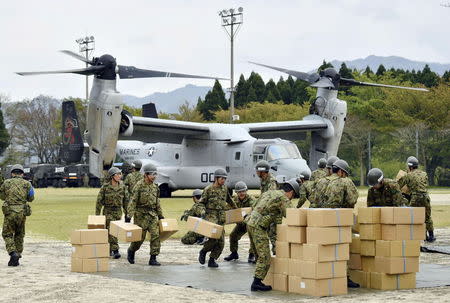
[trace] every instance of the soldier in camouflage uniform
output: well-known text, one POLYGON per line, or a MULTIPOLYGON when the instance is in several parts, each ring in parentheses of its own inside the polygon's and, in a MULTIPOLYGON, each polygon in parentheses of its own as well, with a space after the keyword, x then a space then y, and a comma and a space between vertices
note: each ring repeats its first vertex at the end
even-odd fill
POLYGON ((314 189, 313 194, 310 201, 311 203, 310 208, 319 208, 323 207, 321 205, 324 199, 325 191, 328 185, 331 181, 336 179, 340 177, 335 173, 333 173, 332 167, 335 162, 340 159, 334 156, 332 156, 328 158, 326 167, 328 172, 328 174, 326 177, 316 180, 315 181, 314 189))
POLYGON ((427 173, 419 169, 418 170, 419 162, 415 157, 411 156, 407 159, 408 173, 399 180, 400 189, 401 188, 406 185, 411 193, 411 197, 409 202, 409 206, 414 207, 425 207, 425 218, 426 228, 428 235, 426 235, 426 242, 434 242, 436 239, 434 235, 433 220, 432 222, 431 211, 430 198, 428 192, 428 178, 427 173))
MULTIPOLYGON (((247 227, 245 222, 241 222, 236 224, 230 235, 230 248, 231 254, 223 259, 227 261, 235 260, 239 259, 238 250, 238 242, 247 231, 247 227)), ((238 208, 254 207, 255 199, 247 193, 247 186, 244 181, 240 181, 235 184, 235 191, 237 195, 233 198, 234 202, 238 208)), ((254 252, 252 248, 250 248, 248 258, 248 263, 256 263, 254 252)))
POLYGON ((25 233, 25 228, 26 216, 31 215, 31 209, 27 202, 32 202, 34 199, 34 190, 30 182, 23 179, 24 170, 22 165, 17 164, 12 166, 11 171, 12 178, 4 181, 0 188, 0 199, 5 200, 2 209, 4 216, 3 228, 2 235, 6 245, 6 249, 10 257, 8 264, 8 266, 18 266, 23 250, 23 245, 25 233))
POLYGON ((252 291, 267 291, 272 289, 271 286, 264 285, 261 281, 265 278, 270 266, 270 262, 271 258, 269 244, 269 229, 270 225, 280 221, 286 214, 286 208, 290 207, 290 200, 298 196, 299 190, 299 185, 294 178, 281 185, 281 190, 271 190, 266 192, 259 198, 255 207, 251 214, 246 219, 247 227, 251 241, 251 245, 255 248, 257 259, 254 278, 251 288, 252 291))
POLYGON ((151 164, 147 164, 143 167, 144 179, 138 182, 133 189, 133 196, 128 208, 128 213, 130 217, 134 217, 134 223, 142 228, 142 237, 140 241, 132 242, 127 253, 127 258, 130 264, 134 264, 135 253, 141 246, 145 239, 147 232, 150 232, 150 256, 149 265, 154 266, 160 266, 160 263, 156 259, 157 255, 159 255, 161 243, 160 243, 159 220, 164 218, 159 200, 160 192, 158 185, 154 183, 157 175, 157 169, 155 165, 151 164))
MULTIPOLYGON (((143 180, 143 176, 140 172, 140 170, 142 166, 142 162, 140 160, 136 160, 131 164, 132 170, 132 172, 125 177, 124 183, 126 187, 129 197, 132 197, 133 191, 134 186, 141 180, 143 180)), ((125 222, 129 222, 132 220, 131 219, 128 215, 128 200, 126 204, 124 204, 124 208, 125 222)))
POLYGON ((326 167, 327 161, 325 158, 321 158, 318 162, 318 168, 312 172, 311 178, 310 179, 311 181, 315 181, 327 176, 328 172, 327 168, 326 167))
MULTIPOLYGON (((224 169, 217 169, 214 173, 215 182, 205 188, 202 194, 202 197, 198 204, 202 214, 204 214, 205 220, 220 225, 225 225, 225 211, 233 208, 237 208, 230 196, 229 196, 227 187, 225 185, 227 174, 224 169)), ((200 264, 205 264, 207 252, 211 252, 209 261, 208 262, 208 267, 218 267, 218 264, 214 261, 218 259, 224 248, 224 232, 219 239, 215 239, 209 238, 202 250, 200 250, 198 259, 200 264)))
POLYGON ((396 207, 406 205, 408 201, 405 199, 401 193, 399 185, 395 180, 384 178, 383 172, 377 168, 373 168, 368 172, 367 179, 368 183, 370 187, 368 191, 367 200, 367 206, 372 207, 376 206, 381 207, 385 206, 396 207))
MULTIPOLYGON (((121 170, 116 167, 113 167, 108 170, 108 176, 109 182, 105 182, 102 186, 98 194, 96 205, 95 214, 98 215, 103 214, 106 218, 106 228, 109 229, 111 220, 112 221, 120 220, 122 215, 122 209, 128 202, 128 195, 125 187, 121 181, 122 175, 121 170)), ((118 239, 112 235, 108 235, 108 241, 110 245, 110 252, 114 259, 118 259, 121 257, 119 250, 118 239)))
POLYGON ((311 202, 314 190, 314 182, 310 180, 310 172, 307 170, 300 172, 300 178, 296 181, 300 184, 299 199, 297 204, 297 208, 301 208, 306 201, 307 200, 311 202))
MULTIPOLYGON (((189 216, 201 217, 201 214, 199 213, 197 204, 200 200, 201 199, 202 191, 199 189, 195 189, 192 194, 192 198, 194 203, 191 209, 187 210, 186 209, 180 219, 186 221, 187 221, 189 216)), ((199 234, 192 231, 188 231, 181 239, 182 244, 191 245, 196 243, 199 244, 203 244, 203 242, 205 238, 204 236, 199 234)))

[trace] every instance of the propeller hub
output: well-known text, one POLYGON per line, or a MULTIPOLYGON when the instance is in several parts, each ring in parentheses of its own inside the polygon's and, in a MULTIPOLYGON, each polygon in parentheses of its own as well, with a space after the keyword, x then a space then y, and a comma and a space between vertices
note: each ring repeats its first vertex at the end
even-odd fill
POLYGON ((109 80, 115 80, 116 78, 116 64, 117 66, 116 60, 114 57, 108 54, 105 54, 100 57, 96 58, 94 58, 93 63, 94 66, 100 66, 104 68, 95 74, 96 77, 100 79, 109 80))
POLYGON ((319 75, 322 77, 326 77, 330 79, 334 86, 334 90, 335 88, 336 90, 339 88, 340 80, 340 74, 333 68, 327 68, 325 69, 320 71, 319 75))

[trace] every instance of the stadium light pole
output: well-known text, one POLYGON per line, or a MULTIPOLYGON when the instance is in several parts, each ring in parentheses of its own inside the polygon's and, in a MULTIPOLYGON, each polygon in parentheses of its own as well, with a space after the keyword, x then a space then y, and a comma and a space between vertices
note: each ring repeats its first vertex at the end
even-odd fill
POLYGON ((218 13, 221 18, 222 26, 230 38, 231 45, 230 70, 231 75, 230 80, 230 124, 234 121, 239 119, 239 117, 234 115, 234 61, 234 39, 240 28, 243 23, 243 8, 239 7, 238 9, 233 9, 223 10, 218 13))
MULTIPOLYGON (((95 40, 93 36, 87 36, 77 39, 76 42, 78 43, 79 47, 79 52, 81 53, 85 53, 85 56, 88 61, 89 57, 92 53, 95 48, 95 40)), ((88 101, 89 92, 88 89, 88 75, 86 75, 86 101, 88 101)), ((88 67, 88 63, 86 63, 86 68, 88 67)))

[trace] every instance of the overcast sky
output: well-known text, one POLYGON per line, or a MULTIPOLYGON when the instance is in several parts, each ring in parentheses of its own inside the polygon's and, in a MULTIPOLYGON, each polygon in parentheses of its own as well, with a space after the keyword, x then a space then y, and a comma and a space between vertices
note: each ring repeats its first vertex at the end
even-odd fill
MULTIPOLYGON (((277 80, 281 74, 247 64, 248 60, 304 71, 315 69, 324 60, 348 60, 365 57, 372 54, 381 56, 398 55, 409 59, 432 62, 450 63, 450 44, 448 40, 450 25, 450 9, 440 5, 445 0, 388 0, 368 1, 364 0, 258 1, 207 1, 162 1, 66 0, 62 1, 50 0, 29 1, 16 0, 0 2, 0 31, 2 40, 0 50, 0 94, 6 94, 13 100, 34 97, 41 94, 57 97, 84 96, 84 77, 77 75, 57 75, 26 77, 15 75, 14 71, 26 71, 83 68, 83 63, 57 52, 63 48, 78 52, 77 38, 87 35, 95 35, 96 43, 95 55, 112 54, 120 64, 158 70, 225 77, 229 77, 230 42, 221 26, 218 10, 242 6, 244 10, 244 24, 237 36, 235 48, 235 74, 236 78, 243 72, 247 77, 252 70, 258 71, 267 80, 272 77, 277 80)), ((199 85, 213 85, 211 80, 139 79, 139 80, 118 80, 118 90, 123 93, 142 96, 155 92, 165 92, 191 83, 199 85)), ((229 87, 229 82, 222 81, 223 87, 229 87)))

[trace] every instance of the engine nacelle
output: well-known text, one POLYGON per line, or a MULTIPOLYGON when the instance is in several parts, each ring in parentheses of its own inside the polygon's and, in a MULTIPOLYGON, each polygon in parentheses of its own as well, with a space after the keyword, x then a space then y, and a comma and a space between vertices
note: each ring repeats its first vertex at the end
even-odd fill
POLYGON ((131 136, 133 133, 133 125, 132 116, 128 111, 124 110, 123 110, 121 114, 121 118, 119 132, 122 136, 131 136))

